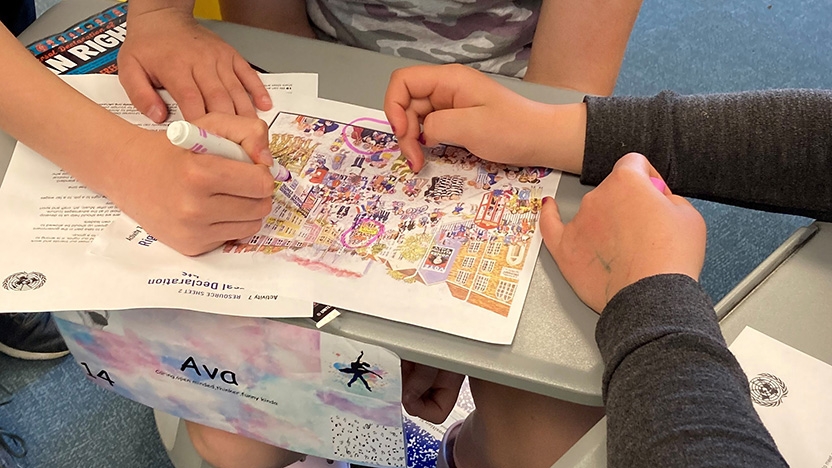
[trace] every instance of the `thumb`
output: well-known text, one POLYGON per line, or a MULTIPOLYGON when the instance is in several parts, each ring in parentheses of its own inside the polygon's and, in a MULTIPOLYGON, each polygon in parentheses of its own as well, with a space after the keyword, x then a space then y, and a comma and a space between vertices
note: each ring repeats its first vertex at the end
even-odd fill
POLYGON ((564 225, 561 219, 558 206, 553 197, 543 197, 540 220, 540 227, 544 242, 553 258, 557 247, 560 243, 564 232, 564 225))
POLYGON ((164 122, 168 115, 167 107, 153 86, 148 75, 138 62, 132 56, 126 56, 123 60, 119 60, 118 64, 119 70, 119 80, 134 107, 153 121, 157 123, 164 122))

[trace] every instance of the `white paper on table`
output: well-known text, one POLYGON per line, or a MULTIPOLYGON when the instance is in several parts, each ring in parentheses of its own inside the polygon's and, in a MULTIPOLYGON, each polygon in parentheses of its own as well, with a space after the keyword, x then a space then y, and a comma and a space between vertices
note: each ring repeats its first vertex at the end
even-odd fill
MULTIPOLYGON (((154 130, 164 130, 170 122, 183 118, 178 106, 166 90, 157 90, 168 108, 169 116, 165 122, 158 124, 147 118, 132 105, 126 93, 115 75, 93 74, 95 75, 63 75, 59 77, 93 101, 130 122, 143 128, 154 130)), ((258 74, 273 100, 284 94, 294 94, 317 97, 318 89, 318 75, 313 73, 282 73, 280 74, 258 74)), ((257 111, 258 117, 266 122, 272 122, 279 109, 274 106, 268 111, 257 111)))
POLYGON ((293 173, 293 179, 277 186, 272 212, 258 235, 195 258, 185 257, 158 242, 143 246, 141 227, 124 216, 100 234, 91 247, 91 251, 143 269, 177 264, 183 270, 209 276, 219 275, 257 290, 265 282, 283 294, 492 343, 509 344, 513 338, 542 240, 536 225, 542 196, 555 194, 561 174, 538 168, 510 168, 481 161, 460 148, 438 147, 439 154, 426 153, 428 164, 416 175, 407 168, 382 112, 337 102, 292 95, 274 101, 281 112, 270 127, 273 155, 293 173))
POLYGON ((774 439, 784 458, 791 466, 825 468, 832 467, 832 395, 829 391, 832 386, 832 366, 782 343, 750 327, 746 327, 729 347, 748 377, 755 409, 774 439))
MULTIPOLYGON (((242 288, 240 284, 227 281, 221 274, 210 276, 196 274, 172 265, 151 273, 125 267, 87 253, 87 244, 93 240, 96 234, 120 215, 120 211, 104 197, 88 189, 51 162, 22 144, 17 144, 0 190, 0 275, 0 312, 26 312, 72 310, 110 310, 145 307, 179 308, 224 314, 278 317, 310 317, 312 312, 311 302, 288 297, 279 297, 268 285, 262 284, 260 289, 242 288)), ((116 75, 69 75, 61 77, 91 99, 134 124, 153 129, 162 128, 139 113, 130 103, 116 75)), ((286 90, 317 95, 317 75, 311 74, 261 75, 275 101, 286 90)), ((182 118, 167 93, 162 93, 171 110, 171 119, 182 118)), ((269 122, 277 112, 273 110, 260 115, 269 122)))

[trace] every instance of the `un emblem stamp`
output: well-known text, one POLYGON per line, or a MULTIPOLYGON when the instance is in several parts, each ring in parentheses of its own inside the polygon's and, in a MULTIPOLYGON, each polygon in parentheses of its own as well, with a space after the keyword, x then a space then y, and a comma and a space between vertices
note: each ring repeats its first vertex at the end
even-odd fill
POLYGON ((771 374, 765 373, 761 373, 749 381, 750 391, 753 402, 764 407, 772 407, 779 406, 784 398, 788 395, 788 388, 782 380, 771 374))
POLYGON ((25 291, 38 289, 46 283, 46 276, 38 272, 27 272, 18 272, 8 276, 3 280, 2 287, 7 290, 12 291, 25 291))

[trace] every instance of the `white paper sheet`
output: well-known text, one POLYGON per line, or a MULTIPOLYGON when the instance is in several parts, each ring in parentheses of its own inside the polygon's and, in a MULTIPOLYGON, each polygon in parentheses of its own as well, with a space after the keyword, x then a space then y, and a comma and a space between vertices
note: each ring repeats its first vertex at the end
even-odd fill
POLYGON ((209 276, 220 275, 256 289, 264 284, 273 285, 279 293, 488 342, 509 344, 513 338, 542 240, 536 225, 542 196, 555 194, 560 174, 547 169, 509 167, 483 162, 461 148, 439 147, 426 154, 427 166, 417 175, 408 169, 382 112, 337 102, 291 95, 274 102, 281 112, 270 127, 273 155, 293 173, 293 180, 277 186, 272 213, 257 236, 195 258, 186 257, 159 243, 142 243, 141 227, 124 216, 107 229, 92 244, 92 251, 140 268, 178 265, 185 270, 209 276))
POLYGON ((829 391, 832 386, 832 366, 782 343, 750 327, 746 327, 729 347, 736 357, 748 377, 755 409, 774 439, 783 456, 792 467, 828 468, 832 465, 832 395, 829 391))
MULTIPOLYGON (((148 273, 120 266, 86 253, 87 246, 98 232, 119 216, 120 211, 104 197, 89 190, 48 160, 18 143, 0 189, 0 279, 0 312, 24 312, 97 309, 108 310, 147 307, 179 308, 226 314, 280 317, 310 317, 312 312, 310 301, 277 296, 276 292, 265 286, 260 290, 243 289, 240 284, 227 281, 222 275, 208 276, 192 273, 173 265, 148 273)), ((132 107, 116 76, 107 75, 62 76, 84 94, 132 123, 148 128, 163 128, 142 115, 132 107)), ((287 91, 317 95, 317 75, 311 74, 262 75, 274 100, 287 91)), ((171 119, 182 118, 177 108, 165 94, 171 110, 171 119)), ((275 114, 275 110, 260 114, 264 120, 271 121, 275 114)))

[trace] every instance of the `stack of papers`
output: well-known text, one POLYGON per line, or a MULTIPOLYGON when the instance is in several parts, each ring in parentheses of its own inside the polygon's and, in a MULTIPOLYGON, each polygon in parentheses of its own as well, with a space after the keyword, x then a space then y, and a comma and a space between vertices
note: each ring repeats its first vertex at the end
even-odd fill
MULTIPOLYGON (((89 245, 102 230, 120 216, 120 211, 106 198, 88 189, 63 170, 22 144, 17 144, 0 190, 0 219, 6 220, 0 228, 0 256, 3 260, 0 270, 0 312, 24 312, 78 310, 115 310, 148 307, 177 308, 225 314, 278 317, 311 317, 311 302, 289 297, 278 297, 270 288, 256 291, 228 281, 220 276, 208 277, 187 271, 175 262, 152 271, 140 270, 88 254, 89 245)), ((157 125, 145 117, 132 106, 117 77, 112 75, 62 76, 67 82, 96 102, 134 124, 151 129, 164 129, 166 125, 157 125)), ((288 92, 317 95, 317 74, 285 74, 262 76, 274 96, 288 92)), ((169 96, 165 95, 171 111, 171 120, 181 119, 181 114, 169 96)), ((261 118, 272 119, 276 111, 261 114, 261 118)))
MULTIPOLYGON (((120 309, 135 307, 177 307, 219 313, 276 317, 311 316, 312 301, 488 342, 510 344, 513 338, 542 240, 537 225, 542 197, 555 194, 560 174, 549 169, 512 167, 483 161, 461 148, 442 145, 425 151, 427 165, 418 175, 409 170, 382 112, 314 97, 314 81, 310 75, 265 75, 274 88, 290 89, 291 93, 274 91, 275 109, 259 116, 268 123, 274 159, 293 173, 292 181, 275 184, 272 210, 259 233, 198 257, 188 258, 157 242, 146 242, 153 236, 107 201, 74 181, 69 175, 24 147, 17 148, 0 194, 0 214, 21 221, 3 229, 0 240, 13 259, 0 276, 41 274, 47 280, 43 286, 24 293, 8 289, 0 290, 0 300, 8 310, 120 309)), ((115 77, 84 76, 70 82, 105 107, 140 125, 152 125, 130 105, 115 77)))

